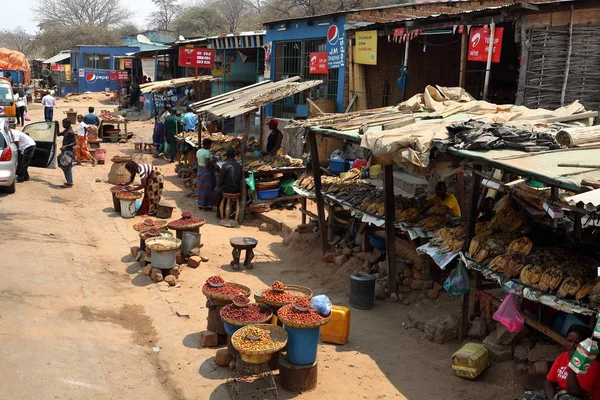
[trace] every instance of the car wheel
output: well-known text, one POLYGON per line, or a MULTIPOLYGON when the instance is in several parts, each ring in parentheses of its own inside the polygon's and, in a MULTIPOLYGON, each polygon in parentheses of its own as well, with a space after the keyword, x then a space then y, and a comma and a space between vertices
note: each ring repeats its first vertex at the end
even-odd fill
POLYGON ((16 191, 16 179, 14 179, 12 185, 8 187, 6 187, 6 192, 10 194, 14 194, 16 191))

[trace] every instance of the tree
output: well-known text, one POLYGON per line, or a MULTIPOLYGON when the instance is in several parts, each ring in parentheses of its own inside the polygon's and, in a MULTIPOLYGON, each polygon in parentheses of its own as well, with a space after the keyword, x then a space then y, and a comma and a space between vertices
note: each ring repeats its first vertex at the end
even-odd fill
POLYGON ((19 51, 26 55, 28 55, 31 45, 31 41, 34 36, 26 32, 23 28, 20 26, 12 30, 8 30, 0 31, 0 44, 8 48, 19 51))
POLYGON ((191 6, 177 16, 173 22, 173 27, 177 34, 185 37, 204 36, 211 36, 221 33, 222 27, 225 23, 217 10, 213 7, 206 5, 198 5, 196 6, 191 6))
POLYGON ((62 27, 52 27, 44 29, 38 33, 32 43, 34 49, 38 51, 46 57, 50 57, 63 50, 68 50, 75 46, 84 44, 113 46, 121 43, 115 32, 104 27, 97 27, 81 25, 68 28, 62 27))
POLYGON ((37 0, 32 9, 39 24, 42 29, 47 29, 53 27, 69 28, 73 26, 83 26, 105 28, 109 29, 118 26, 131 17, 131 12, 121 4, 121 0, 37 0))
POLYGON ((249 11, 249 4, 247 0, 217 0, 213 3, 219 13, 225 22, 228 29, 228 33, 234 33, 238 30, 241 20, 249 11))
POLYGON ((158 8, 158 10, 151 13, 148 18, 150 22, 155 28, 169 30, 172 22, 180 10, 180 6, 177 0, 153 0, 152 1, 158 8))
POLYGON ((138 34, 142 31, 141 30, 136 24, 129 22, 126 23, 114 29, 115 34, 120 38, 138 34))

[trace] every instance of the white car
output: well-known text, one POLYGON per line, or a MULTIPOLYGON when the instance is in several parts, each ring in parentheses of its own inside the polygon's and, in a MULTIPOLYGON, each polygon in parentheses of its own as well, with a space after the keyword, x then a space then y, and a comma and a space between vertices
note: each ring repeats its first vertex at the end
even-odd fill
MULTIPOLYGON (((51 122, 42 122, 32 123, 20 129, 32 138, 36 143, 36 149, 30 165, 31 167, 52 168, 56 168, 56 140, 59 128, 57 121, 51 122)), ((0 118, 0 189, 3 189, 9 193, 14 193, 16 189, 16 172, 19 158, 18 149, 12 138, 10 121, 6 118, 0 118)))

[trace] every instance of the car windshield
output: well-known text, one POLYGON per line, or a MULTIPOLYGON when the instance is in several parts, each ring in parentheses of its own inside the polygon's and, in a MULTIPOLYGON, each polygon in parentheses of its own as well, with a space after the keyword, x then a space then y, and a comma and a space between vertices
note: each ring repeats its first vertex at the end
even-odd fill
POLYGON ((13 98, 12 89, 9 83, 0 82, 0 106, 9 106, 13 105, 13 98))

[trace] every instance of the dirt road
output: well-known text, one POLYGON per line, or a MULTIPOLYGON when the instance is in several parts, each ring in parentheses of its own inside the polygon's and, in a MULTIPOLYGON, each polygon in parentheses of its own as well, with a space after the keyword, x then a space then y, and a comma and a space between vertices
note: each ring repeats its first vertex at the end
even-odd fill
MULTIPOLYGON (((172 164, 156 161, 167 178, 164 197, 208 221, 202 229, 203 256, 210 260, 196 269, 185 268, 180 278, 181 287, 162 292, 147 276, 140 274, 139 266, 129 254, 129 247, 140 241, 131 226, 140 219, 127 220, 114 213, 106 180, 110 166, 110 160, 103 166, 79 165, 74 170, 75 188, 62 190, 62 170, 30 169, 32 181, 20 184, 15 195, 0 194, 0 251, 4 273, 0 288, 0 399, 229 399, 225 384, 229 370, 214 365, 215 349, 199 349, 199 332, 205 329, 207 312, 201 287, 207 277, 216 274, 258 290, 277 280, 310 286, 316 294, 326 293, 337 304, 347 305, 348 275, 321 262, 317 239, 310 233, 287 248, 278 234, 259 231, 255 220, 238 229, 221 228, 212 213, 197 211, 194 198, 186 197, 181 182, 174 174, 172 164), (231 252, 228 241, 232 236, 252 236, 259 241, 253 271, 232 272, 229 266, 231 252), (190 318, 177 316, 176 310, 189 312, 190 318)), ((450 356, 459 347, 458 343, 439 345, 425 341, 421 332, 406 328, 408 311, 414 311, 428 317, 459 311, 458 303, 443 295, 439 300, 408 307, 381 301, 370 311, 352 310, 351 341, 345 346, 320 344, 319 349, 319 384, 316 390, 299 396, 280 390, 280 398, 325 399, 511 399, 519 391, 514 382, 513 365, 507 362, 493 367, 476 383, 453 377, 450 367, 450 356)), ((104 144, 108 157, 133 152, 133 144, 104 144)), ((130 125, 138 137, 150 135, 151 124, 138 122, 130 125)), ((82 112, 88 103, 66 104, 59 102, 59 107, 74 107, 82 112)), ((40 117, 40 109, 34 106, 29 109, 35 120, 40 117)))

